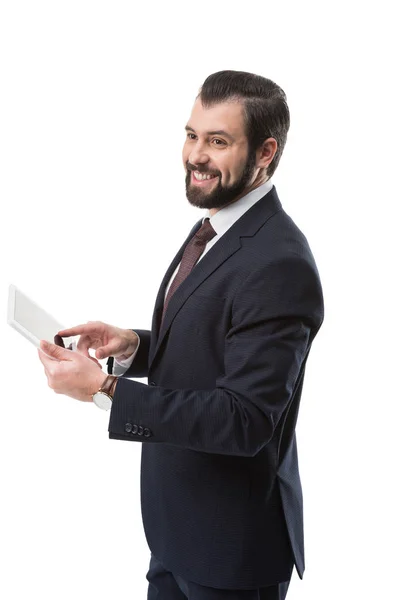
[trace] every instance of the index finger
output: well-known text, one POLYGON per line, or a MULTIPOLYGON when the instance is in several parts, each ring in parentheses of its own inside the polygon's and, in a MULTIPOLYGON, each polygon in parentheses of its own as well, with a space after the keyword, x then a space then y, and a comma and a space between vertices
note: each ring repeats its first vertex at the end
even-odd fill
POLYGON ((86 324, 82 324, 71 328, 58 331, 58 335, 62 337, 67 337, 84 334, 89 333, 91 333, 97 330, 96 324, 88 323, 86 324))

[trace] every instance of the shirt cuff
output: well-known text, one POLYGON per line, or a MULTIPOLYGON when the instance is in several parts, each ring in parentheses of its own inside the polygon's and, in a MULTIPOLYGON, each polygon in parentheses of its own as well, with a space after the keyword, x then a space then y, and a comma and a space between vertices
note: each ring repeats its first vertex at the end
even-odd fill
POLYGON ((114 356, 113 367, 113 375, 121 376, 127 371, 132 364, 135 357, 139 348, 140 342, 140 338, 135 331, 138 338, 138 343, 136 349, 133 354, 126 359, 121 359, 117 360, 114 356))

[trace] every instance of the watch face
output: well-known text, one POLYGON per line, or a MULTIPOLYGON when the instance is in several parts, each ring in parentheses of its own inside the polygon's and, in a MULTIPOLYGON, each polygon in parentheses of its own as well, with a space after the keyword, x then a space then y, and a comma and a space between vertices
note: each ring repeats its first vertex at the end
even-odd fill
POLYGON ((98 392, 93 395, 93 401, 97 407, 98 407, 104 410, 110 410, 111 408, 112 402, 109 396, 106 394, 102 392, 98 392))

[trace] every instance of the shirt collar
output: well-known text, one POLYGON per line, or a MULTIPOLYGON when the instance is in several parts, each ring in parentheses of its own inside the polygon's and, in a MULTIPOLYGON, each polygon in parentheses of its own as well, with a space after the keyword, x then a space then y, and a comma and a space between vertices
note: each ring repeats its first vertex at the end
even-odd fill
POLYGON ((221 209, 214 215, 210 217, 209 211, 203 216, 203 223, 205 218, 210 218, 210 222, 218 236, 226 232, 233 223, 237 220, 249 209, 272 189, 273 185, 271 178, 264 183, 247 194, 235 202, 221 209))

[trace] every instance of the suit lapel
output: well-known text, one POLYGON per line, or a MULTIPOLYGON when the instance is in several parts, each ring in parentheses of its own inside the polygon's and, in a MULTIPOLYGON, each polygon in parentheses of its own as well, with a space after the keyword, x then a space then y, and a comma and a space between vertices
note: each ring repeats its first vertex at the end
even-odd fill
POLYGON ((241 248, 241 238, 253 236, 273 214, 282 208, 274 185, 270 191, 239 218, 195 266, 191 272, 174 293, 169 302, 160 331, 158 329, 160 324, 166 287, 174 271, 178 265, 188 242, 201 225, 201 219, 192 230, 172 262, 163 279, 157 296, 152 325, 152 336, 149 357, 149 370, 159 351, 166 334, 176 315, 187 299, 201 284, 209 276, 224 262, 241 248))

